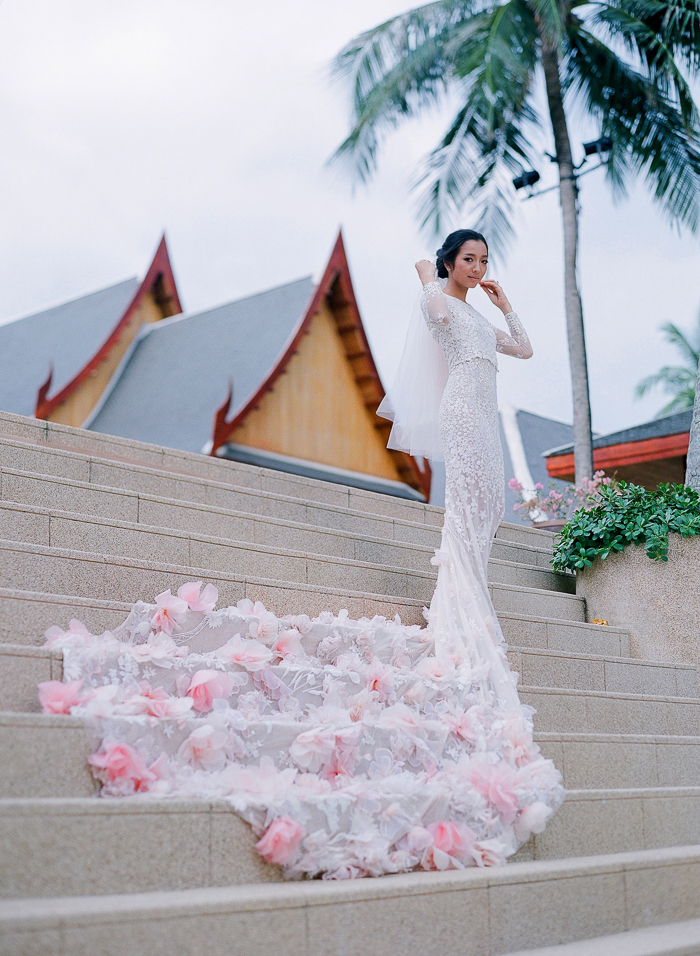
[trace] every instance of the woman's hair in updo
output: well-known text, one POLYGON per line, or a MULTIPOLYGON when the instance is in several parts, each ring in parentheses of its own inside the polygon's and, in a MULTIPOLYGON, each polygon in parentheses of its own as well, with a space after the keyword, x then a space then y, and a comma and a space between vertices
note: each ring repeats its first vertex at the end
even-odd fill
POLYGON ((448 278, 448 272, 444 263, 449 263, 452 267, 462 245, 466 242, 471 240, 483 242, 486 247, 488 253, 488 245, 483 235, 476 231, 469 229, 459 229, 449 234, 444 241, 441 247, 437 252, 436 266, 438 278, 448 278))

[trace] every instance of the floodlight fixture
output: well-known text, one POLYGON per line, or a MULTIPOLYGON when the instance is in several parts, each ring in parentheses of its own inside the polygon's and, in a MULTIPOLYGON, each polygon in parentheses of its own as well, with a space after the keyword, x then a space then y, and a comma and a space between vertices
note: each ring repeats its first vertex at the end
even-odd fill
POLYGON ((512 180, 514 188, 517 190, 534 185, 540 180, 540 175, 536 170, 531 170, 523 173, 512 180))
POLYGON ((583 144, 584 151, 586 156, 589 156, 597 154, 602 157, 602 154, 606 153, 610 153, 613 147, 613 140, 608 136, 602 136, 596 140, 583 144))

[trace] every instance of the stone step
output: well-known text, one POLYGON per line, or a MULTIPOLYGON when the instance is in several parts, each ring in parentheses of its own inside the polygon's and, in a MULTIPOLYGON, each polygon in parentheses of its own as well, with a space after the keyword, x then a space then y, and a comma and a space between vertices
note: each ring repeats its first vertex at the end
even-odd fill
MULTIPOLYGON (((5 413, 0 412, 0 442, 16 445, 19 451, 7 453, 16 460, 11 467, 40 472, 45 470, 43 466, 36 468, 17 462, 40 461, 38 456, 43 452, 50 456, 61 453, 78 463, 85 460, 115 462, 125 466, 187 477, 195 477, 228 485, 234 485, 310 501, 324 502, 334 507, 353 508, 366 512, 400 517, 424 523, 441 525, 442 509, 421 502, 358 489, 328 481, 307 478, 274 470, 116 437, 16 416, 10 422, 5 413)), ((0 449, 0 465, 11 463, 0 449)), ((59 474, 63 472, 48 467, 46 474, 59 474)), ((67 476, 91 481, 84 474, 67 476)))
POLYGON ((696 668, 692 665, 669 663, 532 648, 522 648, 511 645, 507 654, 512 666, 520 675, 520 682, 526 686, 617 692, 642 695, 698 698, 698 677, 696 668))
POLYGON ((54 624, 65 629, 72 618, 80 619, 92 633, 100 634, 107 630, 112 630, 124 621, 131 605, 124 602, 112 602, 89 598, 5 588, 0 588, 0 643, 15 643, 27 646, 37 646, 45 644, 45 631, 54 624))
MULTIPOLYGON (((146 468, 182 476, 201 478, 227 486, 233 485, 283 498, 293 498, 305 503, 322 503, 335 510, 385 517, 438 529, 442 526, 443 509, 422 503, 309 478, 193 453, 185 452, 34 419, 0 411, 0 465, 52 475, 64 475, 53 454, 59 452, 76 462, 80 474, 74 474, 68 463, 62 466, 72 471, 66 477, 92 482, 97 478, 85 464, 92 459, 146 468), (49 465, 38 456, 42 452, 55 458, 49 465), (29 460, 42 464, 39 468, 26 467, 29 460)), ((551 550, 554 537, 550 532, 504 521, 498 532, 497 537, 551 550)), ((143 492, 147 490, 138 483, 133 490, 143 492)))
POLYGON ((535 835, 519 852, 519 858, 544 859, 560 859, 683 845, 689 841, 700 844, 700 787, 674 787, 669 788, 568 790, 564 803, 542 834, 535 835))
MULTIPOLYGON (((0 584, 3 588, 74 595, 85 598, 98 597, 105 601, 149 600, 166 588, 175 590, 184 582, 201 579, 215 584, 219 590, 220 605, 235 604, 242 596, 259 600, 277 614, 306 613, 313 617, 322 611, 346 607, 352 617, 381 613, 393 617, 397 612, 406 623, 423 623, 421 608, 431 600, 435 576, 353 563, 315 556, 280 555, 275 571, 282 576, 286 565, 289 574, 274 580, 270 575, 270 552, 236 549, 224 542, 217 554, 226 553, 234 566, 230 572, 209 570, 190 562, 185 565, 170 565, 156 561, 4 540, 0 544, 0 584), (234 551, 238 551, 242 562, 247 553, 250 563, 256 561, 261 576, 241 571, 234 559, 234 551), (379 593, 352 588, 352 578, 381 586, 379 593), (420 593, 389 593, 414 590, 420 593), (295 576, 306 580, 288 581, 295 576)), ((496 610, 538 615, 566 620, 584 620, 584 600, 574 595, 494 582, 490 589, 496 610)), ((220 545, 207 545, 201 556, 215 556, 220 545)), ((518 566, 505 566, 521 573, 528 570, 518 566)))
MULTIPOLYGON (((700 737, 603 734, 566 734, 550 731, 536 733, 535 737, 544 755, 552 759, 563 775, 565 786, 573 790, 641 789, 683 787, 700 787, 700 737)), ((95 785, 86 763, 89 753, 87 739, 81 720, 71 716, 0 712, 0 766, 4 767, 0 780, 0 798, 87 797, 94 793, 95 785)))
MULTIPOLYGON (((508 657, 514 670, 519 673, 521 682, 529 686, 596 690, 637 694, 698 698, 697 673, 694 666, 601 657, 511 646, 508 651, 508 657)), ((36 687, 39 681, 62 679, 62 653, 45 648, 13 644, 0 644, 0 711, 34 712, 39 709, 36 687)))
POLYGON ((524 615, 504 610, 500 607, 498 616, 505 640, 510 644, 521 646, 614 657, 630 657, 630 636, 627 630, 619 627, 595 625, 580 621, 563 621, 552 618, 540 617, 533 614, 524 615))
MULTIPOLYGON (((398 557, 408 562, 410 549, 338 537, 338 550, 359 551, 367 556, 361 559, 346 556, 338 557, 322 552, 306 552, 207 535, 45 509, 2 501, 0 505, 0 539, 60 548, 71 548, 92 553, 108 553, 144 561, 154 560, 182 566, 207 567, 215 571, 234 571, 287 581, 336 587, 348 586, 356 590, 415 598, 429 602, 434 589, 437 572, 430 563, 430 552, 425 550, 423 567, 397 566, 391 562, 398 557)), ((489 563, 489 579, 495 582, 569 593, 575 591, 575 579, 540 568, 493 559, 489 563)))
POLYGON ((199 503, 252 514, 267 514, 312 524, 317 514, 320 521, 329 520, 334 528, 343 519, 375 527, 373 519, 381 519, 382 524, 395 520, 424 530, 440 531, 444 511, 429 505, 325 482, 306 479, 267 469, 252 469, 255 474, 227 469, 228 462, 220 462, 224 469, 209 475, 204 474, 212 460, 203 455, 187 470, 168 468, 116 458, 100 457, 50 445, 7 439, 0 436, 0 468, 21 472, 28 472, 73 480, 98 486, 199 503), (336 510, 342 514, 342 519, 329 518, 336 510))
MULTIPOLYGON (((440 544, 440 530, 396 521, 378 516, 369 520, 365 515, 345 514, 345 527, 330 527, 318 522, 311 524, 272 515, 230 510, 200 503, 162 497, 89 483, 2 468, 0 472, 0 500, 21 505, 144 525, 255 543, 272 547, 323 554, 352 559, 377 561, 396 566, 426 569, 434 550, 440 544)), ((535 566, 550 571, 551 548, 537 547, 500 536, 493 542, 492 557, 507 561, 535 566)))
MULTIPOLYGON (((374 880, 269 884, 117 895, 4 901, 0 905, 0 924, 5 954, 51 953, 55 956, 132 956, 143 953, 159 956, 174 952, 187 956, 231 956, 234 938, 236 956, 265 956, 282 951, 291 956, 405 956, 407 946, 428 956, 501 954, 523 946, 530 948, 626 931, 653 924, 670 924, 700 917, 700 846, 681 847, 558 861, 522 862, 499 868, 400 875, 374 880)), ((137 874, 147 870, 145 853, 139 860, 137 874)))
POLYGON ((518 689, 521 702, 535 708, 534 726, 537 731, 554 731, 563 733, 700 736, 700 700, 676 697, 646 696, 616 692, 587 691, 558 688, 536 688, 523 686, 518 689))
MULTIPOLYGON (((134 502, 129 500, 129 494, 160 498, 251 515, 274 517, 307 525, 354 531, 388 540, 407 541, 434 548, 439 545, 443 509, 384 495, 359 491, 324 482, 301 479, 302 484, 284 485, 285 495, 269 489, 279 487, 280 478, 296 478, 266 469, 253 469, 259 479, 253 483, 231 484, 231 474, 218 472, 215 478, 179 471, 169 471, 129 461, 102 459, 51 446, 4 439, 0 434, 0 472, 6 473, 11 495, 33 497, 35 504, 55 506, 67 492, 56 484, 62 479, 82 486, 83 500, 88 500, 87 490, 104 487, 111 497, 111 506, 133 516, 134 502), (310 490, 305 482, 310 482, 315 494, 293 498, 292 493, 302 494, 310 490)), ((553 541, 552 534, 503 521, 498 531, 497 541, 532 548, 547 567, 553 541)), ((213 461, 203 456, 192 456, 198 466, 213 461)), ((92 508, 99 507, 93 499, 92 508)))
MULTIPOLYGON (((5 862, 0 871, 0 897, 23 897, 102 894, 282 881, 281 870, 265 866, 254 851, 255 836, 225 800, 133 799, 34 799, 0 800, 0 855, 5 862)), ((543 833, 535 837, 519 851, 518 858, 540 860, 628 852, 683 845, 683 837, 700 843, 700 787, 617 791, 569 791, 563 805, 543 833)))
POLYGON ((563 776, 565 786, 572 790, 689 787, 700 787, 700 736, 641 735, 541 732, 534 734, 543 755, 553 760, 563 776))
POLYGON ((659 926, 653 926, 627 932, 552 946, 532 948, 511 953, 506 956, 698 956, 700 952, 700 919, 696 919, 659 926))

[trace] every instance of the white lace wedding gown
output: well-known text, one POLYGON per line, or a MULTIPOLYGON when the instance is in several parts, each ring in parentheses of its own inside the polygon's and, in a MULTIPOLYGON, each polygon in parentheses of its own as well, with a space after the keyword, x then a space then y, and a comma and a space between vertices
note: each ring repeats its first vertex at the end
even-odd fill
POLYGON ((91 765, 104 797, 138 799, 173 797, 224 798, 261 836, 256 848, 267 862, 283 866, 286 877, 347 878, 422 869, 442 869, 503 863, 533 832, 540 832, 563 798, 560 775, 533 743, 531 709, 520 704, 487 586, 487 562, 494 534, 503 514, 504 479, 496 400, 496 351, 524 356, 530 344, 514 313, 506 317, 511 335, 496 329, 466 303, 444 295, 437 283, 425 288, 422 308, 430 329, 447 356, 450 372, 440 411, 440 430, 446 458, 446 513, 441 546, 433 560, 440 570, 425 629, 382 618, 350 620, 346 612, 278 617, 250 600, 216 611, 217 589, 197 582, 157 596, 155 604, 137 603, 121 627, 96 637, 75 620, 66 632, 54 627, 47 632, 48 644, 64 652, 64 681, 39 685, 44 711, 82 716, 92 743, 91 765))

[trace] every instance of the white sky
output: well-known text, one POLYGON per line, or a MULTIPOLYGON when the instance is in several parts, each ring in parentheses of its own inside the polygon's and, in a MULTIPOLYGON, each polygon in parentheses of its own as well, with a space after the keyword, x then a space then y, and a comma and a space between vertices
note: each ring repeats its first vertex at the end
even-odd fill
MULTIPOLYGON (((408 7, 405 0, 268 0, 264 5, 225 0, 4 0, 0 5, 0 322, 144 272, 162 230, 166 231, 185 309, 200 310, 323 269, 338 228, 342 224, 359 304, 380 371, 387 381, 395 369, 417 284, 412 262, 439 245, 419 234, 408 184, 419 160, 437 141, 445 116, 413 123, 389 139, 372 186, 353 191, 339 171, 329 171, 324 164, 347 131, 348 113, 343 91, 328 79, 327 63, 349 37, 408 7)), ((601 173, 593 173, 582 181, 581 281, 587 330, 594 427, 603 433, 648 419, 666 400, 660 395, 635 402, 632 391, 636 380, 676 357, 657 332, 659 324, 670 319, 689 329, 700 305, 699 240, 670 231, 641 188, 615 208, 601 173)), ((500 399, 547 416, 570 420, 569 379, 563 310, 561 237, 556 192, 523 204, 516 242, 507 263, 493 269, 529 330, 537 356, 530 362, 501 361, 500 399)), ((495 321, 499 317, 478 290, 473 302, 495 321)), ((597 135, 591 128, 575 131, 575 142, 597 135)), ((542 161, 543 184, 553 181, 553 169, 542 161)), ((468 209, 453 226, 470 226, 468 209)))

